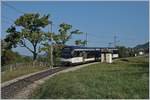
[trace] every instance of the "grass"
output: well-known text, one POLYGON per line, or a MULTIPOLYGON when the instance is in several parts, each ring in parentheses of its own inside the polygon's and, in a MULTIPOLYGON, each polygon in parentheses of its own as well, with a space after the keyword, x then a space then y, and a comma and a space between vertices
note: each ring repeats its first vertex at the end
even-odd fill
POLYGON ((27 66, 29 67, 24 67, 13 70, 12 71, 8 70, 1 74, 1 80, 2 84, 3 82, 11 80, 20 76, 29 74, 35 72, 42 71, 40 70, 48 69, 48 67, 39 67, 27 66))
POLYGON ((117 99, 128 98, 132 99, 136 98, 140 99, 144 98, 145 99, 149 97, 149 66, 148 57, 132 57, 130 58, 126 58, 118 60, 117 60, 112 64, 98 63, 100 64, 91 65, 85 68, 80 69, 72 72, 64 73, 55 76, 49 79, 32 93, 30 98, 34 98, 38 99, 42 98, 43 99, 56 99, 54 98, 61 99, 69 99, 67 98, 74 99, 103 99, 109 98, 110 99, 116 98, 117 99))

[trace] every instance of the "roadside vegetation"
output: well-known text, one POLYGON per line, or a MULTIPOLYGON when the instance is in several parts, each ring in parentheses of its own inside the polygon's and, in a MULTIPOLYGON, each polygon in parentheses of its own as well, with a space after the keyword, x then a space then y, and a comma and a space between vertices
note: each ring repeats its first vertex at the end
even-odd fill
POLYGON ((148 56, 146 57, 136 57, 124 58, 116 60, 115 60, 113 64, 100 63, 98 64, 88 66, 85 68, 80 69, 76 71, 65 73, 60 74, 53 77, 48 80, 38 88, 34 91, 30 98, 55 99, 55 98, 60 99, 68 99, 66 98, 75 99, 94 99, 99 98, 99 99, 103 98, 104 99, 108 98, 111 99, 115 98, 119 99, 123 98, 126 99, 128 98, 133 99, 137 98, 138 99, 148 99, 149 95, 149 65, 148 56))
POLYGON ((30 66, 26 66, 28 67, 24 67, 18 68, 14 70, 8 70, 2 73, 1 76, 1 83, 6 82, 4 81, 8 81, 21 76, 36 72, 44 70, 50 68, 48 67, 42 67, 38 66, 36 67, 30 66))

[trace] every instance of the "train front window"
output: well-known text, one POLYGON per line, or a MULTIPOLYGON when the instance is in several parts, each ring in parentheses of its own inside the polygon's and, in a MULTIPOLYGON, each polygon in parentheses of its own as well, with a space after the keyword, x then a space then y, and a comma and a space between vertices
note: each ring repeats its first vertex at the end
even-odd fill
POLYGON ((118 50, 113 50, 113 54, 118 54, 118 50))
POLYGON ((70 48, 64 48, 62 51, 65 53, 67 53, 71 51, 70 48))

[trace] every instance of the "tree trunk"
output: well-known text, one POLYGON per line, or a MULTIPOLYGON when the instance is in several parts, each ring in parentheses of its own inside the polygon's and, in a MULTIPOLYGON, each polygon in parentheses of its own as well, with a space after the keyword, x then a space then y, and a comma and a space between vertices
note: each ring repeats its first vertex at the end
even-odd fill
POLYGON ((33 60, 35 61, 37 57, 37 53, 33 53, 33 60))
POLYGON ((33 60, 35 61, 37 57, 36 49, 36 45, 33 45, 34 49, 33 56, 33 60))

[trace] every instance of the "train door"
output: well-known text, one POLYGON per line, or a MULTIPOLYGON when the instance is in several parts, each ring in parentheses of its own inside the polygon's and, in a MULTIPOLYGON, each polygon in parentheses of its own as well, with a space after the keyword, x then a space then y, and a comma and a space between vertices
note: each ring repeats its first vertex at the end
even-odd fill
POLYGON ((100 56, 100 51, 97 51, 96 49, 95 54, 95 61, 98 61, 99 60, 101 55, 100 56))
POLYGON ((86 57, 87 59, 87 55, 86 51, 83 51, 83 62, 84 64, 86 57))

